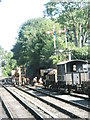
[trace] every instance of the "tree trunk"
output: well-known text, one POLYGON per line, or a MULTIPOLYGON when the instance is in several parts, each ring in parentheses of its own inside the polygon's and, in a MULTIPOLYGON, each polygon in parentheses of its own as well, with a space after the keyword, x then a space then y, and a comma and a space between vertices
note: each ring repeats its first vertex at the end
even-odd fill
POLYGON ((86 27, 85 32, 83 28, 83 44, 84 46, 85 42, 87 31, 87 27, 88 23, 87 20, 85 24, 86 27))
POLYGON ((82 46, 81 43, 82 45, 81 40, 81 23, 79 23, 79 48, 83 47, 82 46))
POLYGON ((85 42, 87 31, 86 31, 83 38, 83 44, 84 46, 85 42))
POLYGON ((75 46, 78 46, 77 41, 76 33, 76 29, 75 22, 73 17, 72 15, 73 23, 73 29, 75 42, 75 46))

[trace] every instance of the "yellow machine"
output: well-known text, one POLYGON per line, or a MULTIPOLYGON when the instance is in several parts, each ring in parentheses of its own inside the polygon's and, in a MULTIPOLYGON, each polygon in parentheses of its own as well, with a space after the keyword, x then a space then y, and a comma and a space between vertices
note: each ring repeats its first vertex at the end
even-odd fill
POLYGON ((54 88, 53 87, 55 88, 57 84, 57 69, 54 69, 50 68, 48 69, 44 69, 40 70, 40 73, 43 80, 43 85, 46 87, 54 88))

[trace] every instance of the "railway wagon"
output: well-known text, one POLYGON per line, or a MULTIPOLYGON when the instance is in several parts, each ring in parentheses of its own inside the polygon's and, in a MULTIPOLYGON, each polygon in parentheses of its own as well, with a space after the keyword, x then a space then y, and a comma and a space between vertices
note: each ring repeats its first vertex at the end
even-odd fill
POLYGON ((69 94, 71 90, 74 90, 78 92, 82 92, 89 95, 90 97, 90 79, 88 73, 89 75, 88 63, 87 61, 81 60, 69 60, 71 61, 66 61, 58 63, 57 66, 57 79, 59 87, 60 88, 65 88, 63 89, 68 90, 69 94))
POLYGON ((90 65, 88 65, 88 62, 83 60, 69 60, 71 61, 66 61, 58 63, 57 65, 57 69, 45 69, 41 70, 41 76, 43 79, 43 84, 46 88, 50 88, 54 89, 54 88, 59 90, 60 91, 69 92, 69 93, 74 90, 74 91, 79 92, 81 92, 89 95, 90 97, 90 65))
POLYGON ((50 68, 48 69, 44 69, 40 70, 41 76, 43 80, 43 84, 45 87, 46 88, 53 88, 54 89, 56 87, 57 83, 57 69, 50 68))
POLYGON ((7 84, 12 85, 12 78, 10 77, 6 78, 2 78, 0 81, 0 84, 3 85, 9 85, 7 84))

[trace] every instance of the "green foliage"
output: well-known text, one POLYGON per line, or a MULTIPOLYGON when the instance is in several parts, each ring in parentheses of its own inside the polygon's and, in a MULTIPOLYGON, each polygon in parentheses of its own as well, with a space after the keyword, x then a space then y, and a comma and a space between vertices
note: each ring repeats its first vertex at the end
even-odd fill
POLYGON ((72 49, 72 59, 79 59, 88 60, 88 56, 90 59, 90 55, 89 57, 88 54, 89 56, 88 47, 76 48, 76 47, 72 49))
POLYGON ((88 18, 88 13, 89 5, 87 0, 86 1, 84 0, 80 0, 82 1, 77 2, 79 1, 75 2, 55 2, 57 3, 47 2, 49 3, 45 4, 46 10, 44 12, 44 16, 46 16, 58 22, 62 27, 63 28, 65 26, 68 32, 67 38, 69 42, 70 41, 74 42, 76 46, 79 46, 80 37, 80 33, 82 37, 82 45, 84 45, 86 41, 89 37, 88 38, 89 32, 88 34, 89 29, 88 18), (81 32, 80 29, 80 24, 81 26, 81 32), (52 14, 53 13, 54 13, 56 14, 52 14), (55 16, 56 15, 56 18, 55 16))
POLYGON ((87 59, 90 65, 90 46, 88 46, 88 54, 87 59))
MULTIPOLYGON (((29 20, 21 26, 18 36, 17 41, 13 49, 12 50, 14 54, 14 56, 13 58, 17 60, 17 64, 20 65, 27 65, 27 76, 30 75, 30 77, 34 77, 35 75, 39 76, 39 72, 41 68, 46 68, 53 67, 53 58, 51 57, 54 53, 53 40, 53 34, 46 34, 47 31, 52 31, 53 29, 53 25, 55 25, 55 29, 56 31, 60 29, 60 25, 59 24, 54 22, 50 20, 38 18, 39 19, 31 19, 29 20)), ((56 39, 57 49, 63 48, 63 46, 64 38, 63 40, 61 36, 60 38, 60 34, 56 33, 56 39)), ((62 36, 64 36, 63 34, 62 36)))
POLYGON ((46 6, 46 10, 44 12, 44 17, 49 17, 50 19, 41 18, 35 19, 31 19, 25 22, 20 28, 18 35, 17 41, 12 50, 13 54, 14 54, 13 58, 16 60, 18 65, 22 65, 27 66, 27 76, 32 78, 32 77, 41 75, 40 74, 39 71, 41 70, 39 69, 45 68, 56 67, 56 64, 61 61, 69 59, 68 58, 68 54, 65 50, 65 35, 63 34, 57 33, 57 30, 63 30, 65 26, 67 30, 68 35, 67 33, 68 49, 71 49, 72 59, 82 59, 86 60, 87 58, 88 60, 90 59, 90 55, 88 51, 88 47, 85 47, 79 48, 80 38, 82 35, 82 46, 84 46, 86 41, 89 39, 89 33, 88 14, 88 4, 83 0, 80 2, 57 2, 59 3, 53 2, 49 2, 44 6, 46 6), (54 54, 53 39, 53 35, 51 34, 47 35, 46 32, 47 31, 52 31, 53 29, 53 25, 55 25, 56 39, 55 37, 56 43, 56 55, 54 54), (63 50, 65 52, 59 52, 63 50), (61 7, 62 9, 59 8, 61 7))
POLYGON ((11 72, 14 67, 15 67, 16 63, 16 61, 12 59, 13 55, 11 52, 4 51, 4 50, 0 45, 0 50, 1 62, 2 76, 3 77, 7 77, 11 75, 11 72))

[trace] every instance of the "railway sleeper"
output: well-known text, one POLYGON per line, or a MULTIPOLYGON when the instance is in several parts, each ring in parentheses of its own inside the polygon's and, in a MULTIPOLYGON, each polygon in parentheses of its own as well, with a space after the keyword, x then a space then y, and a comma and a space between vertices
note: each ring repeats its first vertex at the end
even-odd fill
POLYGON ((44 120, 44 119, 40 114, 39 116, 39 112, 38 114, 34 109, 29 106, 23 101, 15 95, 9 90, 4 86, 3 86, 11 95, 23 105, 37 120, 44 120))

